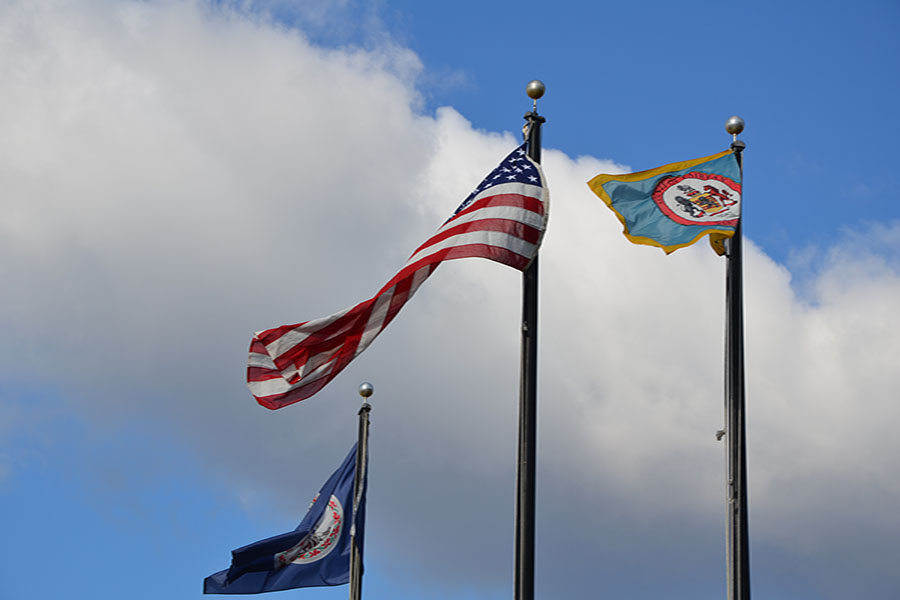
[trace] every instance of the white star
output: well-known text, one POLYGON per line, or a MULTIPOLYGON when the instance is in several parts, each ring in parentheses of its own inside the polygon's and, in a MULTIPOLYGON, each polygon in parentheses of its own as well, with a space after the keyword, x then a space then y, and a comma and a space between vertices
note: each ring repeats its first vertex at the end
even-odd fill
POLYGON ((534 182, 538 181, 538 178, 535 176, 529 176, 529 181, 534 182))

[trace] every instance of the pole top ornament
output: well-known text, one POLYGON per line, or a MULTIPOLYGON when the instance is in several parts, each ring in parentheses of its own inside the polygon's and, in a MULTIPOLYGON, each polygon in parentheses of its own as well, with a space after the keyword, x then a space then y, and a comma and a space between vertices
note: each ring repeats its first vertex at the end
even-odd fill
POLYGON ((545 84, 541 81, 536 79, 531 81, 527 84, 526 91, 527 95, 534 100, 540 99, 544 94, 546 89, 545 84))
POLYGON ((726 121, 725 128, 728 133, 736 136, 742 132, 744 128, 745 124, 744 120, 740 117, 735 115, 731 117, 726 121))
POLYGON ((372 396, 374 392, 374 386, 368 382, 363 382, 359 387, 359 395, 364 398, 368 398, 372 396))

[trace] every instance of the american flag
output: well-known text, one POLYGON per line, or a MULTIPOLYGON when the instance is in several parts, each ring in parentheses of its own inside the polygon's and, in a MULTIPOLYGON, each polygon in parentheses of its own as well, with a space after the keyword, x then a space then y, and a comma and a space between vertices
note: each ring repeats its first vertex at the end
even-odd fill
POLYGON ((548 213, 548 193, 540 166, 528 157, 523 144, 507 156, 478 186, 435 233, 413 253, 401 270, 371 299, 327 317, 258 332, 251 342, 247 375, 249 389, 261 405, 274 410, 305 399, 318 392, 369 346, 442 261, 470 257, 483 257, 523 271, 536 255, 547 223, 548 213))

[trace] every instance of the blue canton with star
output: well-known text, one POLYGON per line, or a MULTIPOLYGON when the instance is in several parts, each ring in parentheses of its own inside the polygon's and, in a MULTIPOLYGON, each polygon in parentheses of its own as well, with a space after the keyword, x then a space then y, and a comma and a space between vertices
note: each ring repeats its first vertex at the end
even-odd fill
POLYGON ((542 183, 539 171, 531 164, 526 155, 525 144, 522 144, 505 158, 475 189, 459 206, 450 217, 451 219, 471 204, 473 200, 477 195, 494 186, 505 183, 523 183, 542 187, 542 183))

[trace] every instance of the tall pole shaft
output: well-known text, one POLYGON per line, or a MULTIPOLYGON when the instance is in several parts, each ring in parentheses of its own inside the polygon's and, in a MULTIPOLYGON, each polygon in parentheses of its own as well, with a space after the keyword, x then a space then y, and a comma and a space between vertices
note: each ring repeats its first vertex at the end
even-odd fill
POLYGON ((368 402, 364 402, 358 413, 359 418, 357 451, 354 484, 354 496, 351 519, 350 589, 349 600, 361 600, 362 580, 362 549, 356 529, 357 514, 363 493, 366 479, 368 435, 369 427, 369 413, 372 407, 368 402))
MULTIPOLYGON (((727 258, 726 285, 726 357, 725 380, 726 394, 727 488, 726 492, 728 517, 727 544, 728 600, 750 600, 749 541, 745 410, 744 331, 743 322, 742 225, 740 219, 730 243, 727 258)), ((735 141, 732 147, 742 172, 742 160, 743 142, 735 141)))
MULTIPOLYGON (((534 600, 535 529, 537 397, 537 345, 538 323, 538 258, 537 254, 523 273, 523 301, 522 322, 518 452, 517 469, 517 488, 515 526, 515 566, 514 599, 519 600, 534 600)), ((530 158, 539 164, 541 157, 541 126, 545 120, 535 110, 524 115, 527 122, 527 151, 530 158)))

